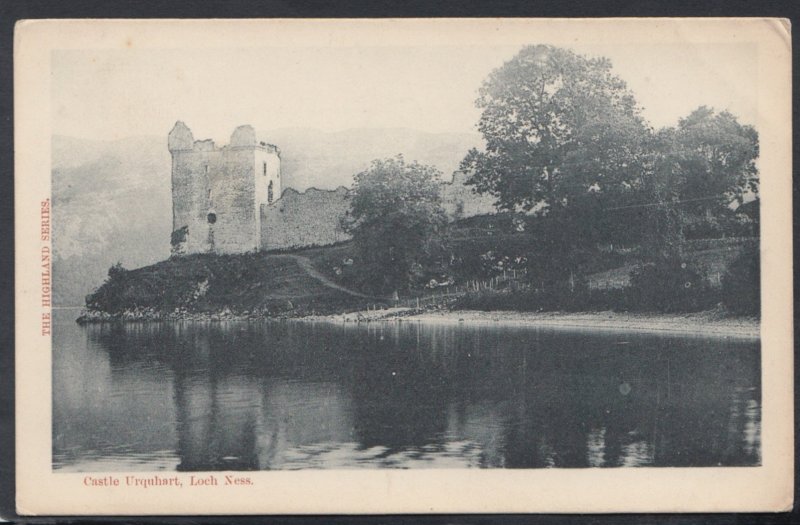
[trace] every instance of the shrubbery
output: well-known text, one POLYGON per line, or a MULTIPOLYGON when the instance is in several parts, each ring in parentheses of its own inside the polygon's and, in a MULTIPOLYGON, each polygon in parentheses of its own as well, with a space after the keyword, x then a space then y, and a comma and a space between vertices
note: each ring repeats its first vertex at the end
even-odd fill
POLYGON ((360 271, 369 276, 362 289, 376 295, 384 295, 413 287, 425 274, 424 268, 436 262, 445 242, 443 233, 446 228, 447 220, 441 201, 440 173, 435 167, 423 165, 416 162, 406 163, 402 156, 373 161, 368 169, 355 175, 350 201, 351 205, 350 216, 341 224, 353 237, 353 242, 357 250, 360 271))
POLYGON ((128 292, 129 271, 122 267, 121 263, 118 262, 109 268, 107 278, 104 284, 95 291, 86 297, 86 306, 91 310, 102 310, 114 313, 118 312, 126 308, 129 301, 128 292))
POLYGON ((140 309, 150 309, 163 314, 181 310, 192 312, 217 312, 227 309, 234 313, 259 311, 279 315, 346 311, 359 307, 362 299, 323 285, 304 271, 297 261, 290 258, 271 257, 256 253, 233 255, 197 254, 174 258, 146 267, 127 271, 118 264, 110 269, 106 281, 94 292, 86 297, 86 307, 90 311, 113 314, 140 309))
POLYGON ((482 310, 553 311, 591 311, 604 310, 627 311, 691 312, 712 308, 719 302, 719 291, 712 289, 698 270, 687 264, 675 260, 645 264, 632 270, 631 285, 622 288, 610 289, 590 289, 583 280, 550 282, 545 285, 519 291, 502 291, 488 290, 467 294, 454 304, 455 308, 482 310))
POLYGON ((730 265, 721 280, 722 284, 722 302, 728 310, 736 314, 758 316, 760 315, 760 256, 758 247, 746 247, 742 252, 730 265))
POLYGON ((629 303, 631 309, 646 311, 675 312, 693 312, 713 307, 718 301, 717 293, 711 287, 700 271, 692 265, 678 259, 668 259, 645 264, 635 268, 630 274, 629 303))

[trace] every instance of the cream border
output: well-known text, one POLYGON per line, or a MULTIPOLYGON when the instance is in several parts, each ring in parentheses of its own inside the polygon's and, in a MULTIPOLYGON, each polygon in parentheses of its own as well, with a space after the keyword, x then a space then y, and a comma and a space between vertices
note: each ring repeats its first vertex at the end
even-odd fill
POLYGON ((130 514, 365 513, 603 512, 672 511, 777 511, 791 508, 793 489, 793 414, 791 176, 791 47, 789 21, 774 19, 618 19, 562 20, 500 19, 390 20, 47 20, 18 22, 15 33, 14 59, 15 71, 16 336, 17 510, 23 515, 130 514), (193 48, 316 45, 365 45, 520 44, 543 41, 563 46, 577 40, 615 42, 757 42, 762 185, 763 375, 763 466, 751 468, 665 468, 560 470, 312 471, 255 473, 253 488, 86 489, 79 474, 51 473, 51 360, 49 338, 39 335, 39 236, 39 202, 50 193, 50 56, 53 49, 119 48, 131 44, 151 48, 193 48))

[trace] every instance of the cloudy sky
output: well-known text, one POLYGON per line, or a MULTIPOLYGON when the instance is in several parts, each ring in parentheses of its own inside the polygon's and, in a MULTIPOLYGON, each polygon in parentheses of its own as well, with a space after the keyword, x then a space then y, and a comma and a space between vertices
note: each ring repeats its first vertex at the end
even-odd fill
MULTIPOLYGON (((176 120, 183 120, 193 129, 196 138, 212 138, 224 144, 235 126, 248 122, 261 130, 289 127, 306 127, 329 131, 357 128, 407 127, 432 132, 474 132, 479 113, 474 104, 478 88, 490 72, 515 55, 522 45, 472 45, 461 42, 457 45, 268 46, 243 48, 165 49, 140 48, 87 50, 55 50, 51 56, 51 109, 53 133, 85 138, 112 139, 140 135, 166 135, 176 120)), ((592 43, 576 41, 573 45, 558 44, 582 54, 609 57, 617 74, 628 82, 653 127, 672 125, 701 104, 732 111, 744 123, 757 124, 757 47, 749 43, 592 43)), ((529 44, 551 42, 531 36, 529 44)))

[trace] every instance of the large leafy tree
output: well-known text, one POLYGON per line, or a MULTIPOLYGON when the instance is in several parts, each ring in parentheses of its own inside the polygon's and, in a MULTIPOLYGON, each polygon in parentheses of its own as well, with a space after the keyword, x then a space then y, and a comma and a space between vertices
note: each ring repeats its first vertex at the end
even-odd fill
POLYGON ((635 243, 641 236, 641 223, 634 215, 642 211, 630 207, 638 202, 650 134, 634 98, 624 81, 614 74, 609 59, 584 57, 569 50, 543 45, 524 48, 508 62, 491 73, 480 88, 476 105, 483 110, 477 127, 485 139, 485 150, 471 149, 460 167, 470 175, 468 181, 478 192, 495 195, 499 209, 531 212, 542 217, 535 229, 539 237, 531 247, 529 275, 547 276, 547 280, 557 280, 581 271, 582 264, 593 259, 592 250, 600 243, 635 243))
POLYGON ((741 204, 747 194, 758 195, 758 173, 756 162, 759 152, 758 133, 752 126, 740 124, 734 115, 726 111, 721 112, 702 106, 680 121, 672 134, 672 148, 678 159, 673 182, 680 199, 685 202, 687 209, 697 213, 714 214, 726 209, 735 201, 741 204))
POLYGON ((416 277, 421 277, 422 269, 434 259, 440 250, 441 234, 446 223, 446 216, 441 205, 440 184, 441 173, 435 168, 417 163, 406 163, 402 156, 383 160, 374 160, 368 169, 356 175, 350 215, 345 228, 352 233, 365 273, 370 277, 365 286, 375 293, 390 293, 410 286, 416 277))
POLYGON ((572 210, 586 209, 585 200, 596 202, 600 199, 609 206, 614 198, 623 201, 634 192, 641 174, 641 163, 648 132, 633 96, 623 81, 612 72, 611 64, 606 58, 588 58, 563 49, 542 45, 524 47, 513 59, 491 73, 480 89, 476 105, 483 110, 478 125, 486 144, 485 151, 471 150, 461 164, 471 176, 469 181, 480 192, 495 195, 500 208, 530 210, 553 216, 572 210))
POLYGON ((644 249, 643 253, 647 259, 658 261, 670 260, 681 257, 684 238, 683 228, 685 217, 681 202, 681 192, 676 183, 676 176, 681 170, 681 155, 675 148, 675 128, 665 128, 653 133, 648 146, 648 155, 644 167, 637 198, 638 203, 631 206, 639 214, 642 230, 641 243, 644 249))
POLYGON ((730 112, 718 112, 704 106, 694 110, 687 118, 680 119, 676 127, 664 128, 653 135, 642 180, 641 200, 647 203, 648 213, 646 222, 648 233, 644 239, 649 255, 667 257, 679 254, 687 229, 695 229, 695 235, 725 233, 729 227, 735 228, 731 205, 743 203, 745 199, 757 197, 759 185, 756 162, 759 152, 758 134, 753 127, 740 124, 730 112))

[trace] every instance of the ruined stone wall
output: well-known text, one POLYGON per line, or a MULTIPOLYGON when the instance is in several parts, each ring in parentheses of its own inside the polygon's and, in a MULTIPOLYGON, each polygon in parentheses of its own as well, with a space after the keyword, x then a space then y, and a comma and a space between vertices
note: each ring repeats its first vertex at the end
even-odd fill
POLYGON ((285 190, 282 197, 271 205, 265 205, 261 207, 262 239, 262 248, 267 250, 319 245, 329 245, 351 238, 341 227, 341 220, 349 213, 350 205, 347 188, 340 187, 336 190, 328 191, 311 188, 302 193, 289 189, 285 190))
POLYGON ((450 219, 455 220, 475 216, 489 214, 493 214, 497 211, 494 205, 495 198, 490 196, 473 193, 472 186, 464 185, 467 179, 467 175, 461 171, 456 171, 451 182, 442 184, 441 192, 443 208, 450 219))
MULTIPOLYGON (((172 242, 173 254, 214 252, 231 253, 333 244, 351 238, 342 230, 341 221, 349 214, 350 206, 347 189, 343 187, 330 191, 311 188, 302 194, 290 188, 282 188, 280 150, 275 146, 257 141, 255 132, 251 126, 240 126, 233 132, 229 146, 217 147, 211 140, 195 141, 189 128, 179 121, 169 134, 168 143, 172 158, 173 229, 172 242)), ((474 194, 470 186, 463 185, 467 178, 464 173, 455 172, 452 182, 441 185, 443 205, 451 220, 496 212, 493 197, 474 194)))
POLYGON ((270 204, 280 198, 282 185, 280 177, 280 159, 277 149, 266 150, 258 149, 255 153, 255 197, 256 207, 254 211, 256 215, 255 219, 257 227, 257 235, 259 247, 261 249, 262 230, 261 217, 261 206, 270 204))
MULTIPOLYGON (((350 239, 349 235, 341 228, 341 221, 349 214, 350 206, 347 188, 341 187, 333 191, 327 191, 310 188, 305 193, 300 193, 291 188, 285 190, 282 198, 271 205, 261 205, 261 248, 267 250, 329 245, 350 239)), ((496 213, 493 197, 474 194, 469 186, 464 185, 466 175, 456 173, 452 183, 442 183, 443 206, 451 220, 479 215, 496 213)))

